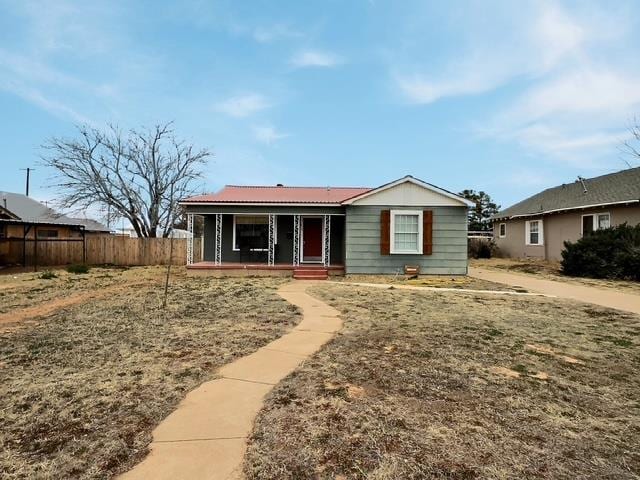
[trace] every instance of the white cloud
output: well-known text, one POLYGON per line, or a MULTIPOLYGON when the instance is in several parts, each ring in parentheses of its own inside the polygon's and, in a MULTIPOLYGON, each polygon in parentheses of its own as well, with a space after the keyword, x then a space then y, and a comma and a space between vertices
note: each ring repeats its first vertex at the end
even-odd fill
MULTIPOLYGON (((586 36, 587 27, 569 16, 557 6, 546 2, 531 13, 533 19, 529 23, 514 11, 507 24, 491 25, 493 30, 501 31, 499 39, 485 27, 469 32, 471 48, 454 56, 456 60, 443 66, 437 65, 431 67, 432 72, 421 71, 420 65, 407 66, 394 73, 395 81, 400 90, 410 103, 427 104, 446 97, 481 94, 502 86, 519 77, 538 78, 574 57, 580 55, 586 36)), ((528 18, 530 12, 524 12, 528 18)))
POLYGON ((274 127, 270 126, 257 126, 253 128, 254 132, 255 138, 259 141, 268 145, 271 145, 281 139, 289 137, 290 135, 285 133, 279 132, 274 127))
POLYGON ((216 109, 231 116, 239 118, 250 116, 256 113, 266 109, 271 106, 270 102, 262 95, 254 93, 244 95, 234 96, 216 105, 216 109))
POLYGON ((344 59, 337 55, 329 52, 314 50, 306 50, 298 53, 291 59, 291 64, 295 67, 299 68, 312 67, 328 68, 335 67, 345 62, 344 59))
POLYGON ((409 103, 427 105, 444 98, 491 93, 501 88, 498 107, 474 122, 473 130, 481 137, 514 143, 524 148, 525 154, 538 154, 573 165, 597 166, 598 162, 610 161, 618 153, 616 148, 628 135, 623 132, 631 117, 640 110, 640 65, 630 60, 635 54, 629 34, 629 22, 624 11, 618 12, 613 8, 575 6, 570 10, 553 1, 541 2, 519 2, 515 8, 507 6, 497 10, 491 23, 474 21, 476 16, 472 10, 462 21, 459 45, 468 45, 464 50, 447 55, 442 66, 435 60, 422 64, 407 62, 391 69, 395 85, 409 103))

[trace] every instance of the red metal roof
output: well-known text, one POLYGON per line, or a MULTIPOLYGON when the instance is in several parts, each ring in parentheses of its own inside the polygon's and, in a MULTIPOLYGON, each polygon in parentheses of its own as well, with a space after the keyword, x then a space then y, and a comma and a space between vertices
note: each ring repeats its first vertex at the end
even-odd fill
POLYGON ((368 192, 372 188, 344 187, 303 187, 281 186, 242 186, 228 185, 216 193, 196 196, 185 199, 183 203, 245 203, 258 204, 262 203, 309 204, 340 204, 344 201, 355 196, 368 192))

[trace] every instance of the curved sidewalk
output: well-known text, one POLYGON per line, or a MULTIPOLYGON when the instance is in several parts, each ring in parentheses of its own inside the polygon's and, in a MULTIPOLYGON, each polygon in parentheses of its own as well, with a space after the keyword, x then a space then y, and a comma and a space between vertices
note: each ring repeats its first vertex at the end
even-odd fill
POLYGON ((469 267, 469 276, 480 279, 515 286, 519 286, 532 291, 570 299, 634 313, 640 315, 640 295, 624 293, 610 289, 578 285, 567 282, 533 278, 522 274, 506 273, 485 269, 469 267))
POLYGON ((246 450, 246 439, 250 435, 255 418, 263 404, 264 397, 275 385, 299 366, 305 359, 319 350, 343 326, 338 311, 306 293, 306 289, 314 283, 294 281, 285 285, 278 290, 279 295, 302 310, 303 319, 292 331, 253 353, 224 366, 218 371, 220 378, 205 383, 189 393, 173 412, 154 430, 149 455, 131 470, 119 478, 129 480, 148 479, 161 480, 235 479, 242 477, 243 458, 246 450))

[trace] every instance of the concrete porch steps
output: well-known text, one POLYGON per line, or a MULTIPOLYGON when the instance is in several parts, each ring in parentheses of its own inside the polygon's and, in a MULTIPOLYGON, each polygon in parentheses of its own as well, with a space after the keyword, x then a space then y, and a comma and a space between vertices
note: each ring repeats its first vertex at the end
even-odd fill
POLYGON ((303 280, 326 280, 328 277, 328 269, 323 267, 299 267, 294 269, 293 276, 294 279, 303 280))

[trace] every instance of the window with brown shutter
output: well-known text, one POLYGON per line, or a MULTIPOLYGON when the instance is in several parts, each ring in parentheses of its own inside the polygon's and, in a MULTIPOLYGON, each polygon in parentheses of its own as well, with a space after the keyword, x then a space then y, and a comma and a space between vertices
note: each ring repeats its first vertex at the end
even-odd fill
POLYGON ((390 210, 382 210, 380 214, 380 251, 381 255, 390 255, 390 210))
POLYGON ((432 255, 433 241, 432 227, 433 225, 433 212, 430 210, 423 210, 423 255, 432 255))

